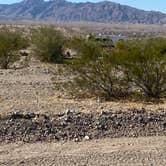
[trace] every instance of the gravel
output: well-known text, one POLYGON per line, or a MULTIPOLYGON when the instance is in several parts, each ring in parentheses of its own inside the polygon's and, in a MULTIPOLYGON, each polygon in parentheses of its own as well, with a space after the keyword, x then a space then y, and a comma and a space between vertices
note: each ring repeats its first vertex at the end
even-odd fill
POLYGON ((131 110, 127 112, 123 112, 111 113, 112 112, 92 113, 72 112, 69 110, 64 113, 60 113, 55 115, 51 115, 30 113, 23 114, 18 112, 13 113, 4 117, 0 117, 0 142, 14 142, 18 141, 29 142, 57 141, 68 141, 70 140, 75 141, 79 141, 95 139, 106 138, 132 137, 147 136, 166 136, 166 113, 164 112, 156 113, 148 112, 144 110, 131 110))

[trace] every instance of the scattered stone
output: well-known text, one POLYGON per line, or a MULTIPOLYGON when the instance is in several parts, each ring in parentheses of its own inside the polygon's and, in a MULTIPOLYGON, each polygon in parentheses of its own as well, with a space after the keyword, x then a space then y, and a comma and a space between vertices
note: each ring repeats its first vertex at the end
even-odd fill
POLYGON ((89 136, 85 136, 85 138, 84 136, 85 140, 89 140, 90 139, 89 136))
POLYGON ((69 110, 65 113, 60 113, 56 115, 50 115, 30 113, 23 114, 19 112, 16 112, 0 119, 0 142, 12 142, 21 141, 25 142, 52 141, 65 141, 72 140, 76 142, 84 140, 96 139, 108 137, 112 138, 127 137, 150 136, 166 136, 166 113, 149 113, 145 111, 134 110, 129 112, 121 112, 113 113, 109 112, 97 113, 90 113, 88 114, 80 112, 72 112, 69 110))
POLYGON ((66 109, 65 113, 68 114, 70 113, 70 109, 66 109))

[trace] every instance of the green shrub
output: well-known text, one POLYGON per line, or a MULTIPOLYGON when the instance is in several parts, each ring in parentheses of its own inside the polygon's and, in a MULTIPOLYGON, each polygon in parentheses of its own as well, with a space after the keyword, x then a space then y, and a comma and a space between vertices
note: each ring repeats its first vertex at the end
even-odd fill
POLYGON ((6 69, 8 69, 10 64, 14 63, 15 61, 19 60, 19 55, 17 53, 18 50, 24 48, 26 48, 28 45, 28 41, 25 39, 21 37, 21 34, 12 32, 5 31, 1 31, 0 34, 0 67, 6 69))
POLYGON ((32 39, 35 46, 35 51, 38 56, 39 57, 41 61, 55 63, 63 63, 64 59, 63 52, 63 47, 65 42, 65 38, 64 37, 59 31, 55 30, 52 28, 41 28, 33 32, 32 39))
POLYGON ((166 89, 166 40, 164 39, 159 38, 155 39, 139 40, 124 42, 119 42, 115 48, 114 51, 114 58, 117 64, 119 64, 121 69, 122 69, 126 77, 128 82, 133 84, 136 87, 140 88, 144 94, 148 97, 153 98, 159 98, 165 95, 166 89))
POLYGON ((75 77, 74 78, 70 83, 73 91, 73 87, 77 90, 73 92, 81 92, 84 94, 88 93, 98 95, 103 95, 105 98, 109 99, 113 97, 118 97, 123 95, 123 97, 125 93, 124 93, 126 89, 123 89, 123 81, 122 77, 120 77, 117 70, 116 69, 116 65, 111 62, 111 54, 104 49, 102 47, 99 43, 91 40, 92 41, 87 41, 83 39, 75 39, 72 43, 74 49, 77 50, 78 56, 69 64, 70 70, 69 71, 73 73, 75 77))

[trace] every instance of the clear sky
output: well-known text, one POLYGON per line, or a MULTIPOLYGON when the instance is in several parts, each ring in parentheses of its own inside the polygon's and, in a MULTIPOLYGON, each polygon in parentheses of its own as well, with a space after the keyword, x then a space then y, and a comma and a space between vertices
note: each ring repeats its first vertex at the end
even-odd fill
MULTIPOLYGON (((110 1, 115 2, 131 6, 141 9, 148 10, 154 10, 161 11, 165 13, 166 13, 166 0, 112 0, 110 1)), ((0 0, 0 4, 7 4, 16 2, 20 2, 22 0, 0 0)), ((101 0, 69 0, 67 1, 78 2, 84 2, 89 1, 94 2, 103 1, 101 0)))

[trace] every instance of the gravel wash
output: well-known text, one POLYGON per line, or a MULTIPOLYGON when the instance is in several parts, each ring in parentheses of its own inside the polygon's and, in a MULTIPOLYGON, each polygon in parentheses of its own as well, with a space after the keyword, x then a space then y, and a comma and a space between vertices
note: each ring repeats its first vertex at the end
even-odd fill
POLYGON ((6 116, 0 118, 0 142, 14 142, 21 141, 34 143, 32 142, 55 141, 74 141, 79 142, 79 141, 95 139, 106 138, 134 137, 147 136, 166 136, 166 113, 164 112, 156 113, 148 112, 144 110, 134 110, 126 112, 122 112, 112 113, 110 112, 92 113, 72 112, 68 110, 64 113, 60 113, 55 115, 37 114, 33 113, 28 113, 24 114, 16 112, 6 116))

